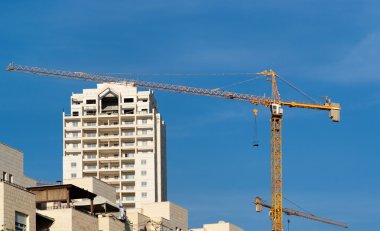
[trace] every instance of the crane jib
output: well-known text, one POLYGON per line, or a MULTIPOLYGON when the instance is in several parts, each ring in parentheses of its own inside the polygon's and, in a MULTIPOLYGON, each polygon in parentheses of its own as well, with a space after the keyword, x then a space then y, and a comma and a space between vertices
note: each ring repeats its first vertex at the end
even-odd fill
MULTIPOLYGON (((157 90, 169 91, 190 94, 200 95, 230 99, 250 102, 250 103, 267 107, 276 102, 272 98, 268 98, 265 96, 260 96, 249 94, 226 91, 218 89, 217 90, 213 89, 201 88, 179 85, 131 79, 119 78, 82 72, 77 72, 58 70, 53 70, 45 68, 21 65, 10 63, 6 69, 8 71, 13 71, 37 74, 38 75, 52 76, 62 78, 74 79, 93 82, 112 82, 122 84, 130 84, 137 87, 146 88, 157 90)), ((340 105, 335 103, 323 104, 310 104, 295 102, 280 102, 278 103, 284 106, 311 109, 325 110, 330 111, 330 118, 335 122, 340 121, 340 105)))

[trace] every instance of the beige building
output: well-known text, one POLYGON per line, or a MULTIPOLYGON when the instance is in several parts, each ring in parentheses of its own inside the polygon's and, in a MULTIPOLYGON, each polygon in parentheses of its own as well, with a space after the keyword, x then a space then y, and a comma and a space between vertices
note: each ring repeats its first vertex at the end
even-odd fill
POLYGON ((133 211, 131 210, 127 211, 127 218, 130 225, 129 228, 130 231, 137 231, 144 230, 145 227, 147 231, 154 231, 158 230, 163 231, 188 231, 188 213, 187 209, 181 207, 171 202, 165 201, 167 202, 150 203, 146 204, 142 204, 142 208, 133 211))
POLYGON ((63 148, 63 179, 67 179, 93 177, 97 178, 113 186, 116 190, 116 203, 122 203, 126 209, 141 207, 142 203, 146 203, 166 201, 167 197, 166 174, 166 148, 165 125, 157 109, 157 104, 153 95, 152 91, 139 91, 134 87, 121 84, 109 83, 97 84, 97 89, 84 89, 82 94, 72 94, 71 99, 71 113, 63 117, 63 133, 64 139, 63 148))
POLYGON ((190 229, 190 231, 244 231, 243 229, 233 224, 227 222, 221 221, 217 222, 219 223, 211 224, 207 224, 203 225, 203 228, 198 228, 190 229))
POLYGON ((67 179, 63 180, 64 185, 65 184, 71 184, 84 189, 97 195, 98 196, 94 199, 100 198, 98 199, 103 198, 113 203, 115 203, 116 198, 115 189, 115 188, 108 184, 96 178, 90 177, 86 177, 88 178, 83 178, 67 179))
POLYGON ((93 180, 83 179, 81 182, 78 178, 75 183, 85 184, 89 187, 105 194, 101 196, 72 184, 52 185, 46 186, 32 187, 27 189, 35 194, 37 211, 37 214, 53 221, 51 222, 37 222, 37 231, 41 230, 60 231, 100 231, 125 231, 125 222, 120 220, 112 214, 120 211, 117 206, 108 202, 103 196, 107 196, 107 190, 112 187, 103 182, 95 179, 93 180), (100 203, 95 202, 97 198, 100 203))
POLYGON ((36 210, 35 195, 22 187, 6 181, 0 180, 0 230, 15 230, 36 231, 36 210))
POLYGON ((36 181, 30 178, 24 176, 23 167, 23 153, 7 145, 0 143, 0 230, 19 230, 36 231, 36 212, 35 195, 24 188, 24 187, 36 185, 36 181))
POLYGON ((28 177, 24 176, 23 157, 23 153, 7 145, 0 143, 0 180, 6 181, 25 187, 36 186, 36 181, 28 177))

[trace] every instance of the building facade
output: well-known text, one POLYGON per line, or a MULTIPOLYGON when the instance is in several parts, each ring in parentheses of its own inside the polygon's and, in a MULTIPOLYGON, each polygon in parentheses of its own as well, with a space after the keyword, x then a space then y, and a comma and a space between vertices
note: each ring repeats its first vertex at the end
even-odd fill
POLYGON ((163 231, 188 231, 188 210, 178 205, 168 201, 162 202, 142 204, 142 208, 133 210, 129 210, 126 214, 129 227, 127 227, 127 231, 139 231, 143 230, 150 231, 154 231, 158 230, 163 231))
POLYGON ((115 187, 117 203, 122 203, 125 208, 140 208, 142 203, 146 203, 166 201, 167 197, 166 174, 166 140, 165 125, 157 109, 157 104, 152 91, 138 91, 136 87, 115 83, 97 84, 97 89, 84 89, 82 94, 72 94, 71 99, 71 113, 63 116, 63 175, 64 179, 95 177, 115 187))
POLYGON ((36 186, 36 181, 28 177, 24 176, 23 159, 23 153, 5 144, 0 143, 0 230, 21 230, 36 231, 36 214, 35 195, 24 188, 25 187, 36 186))
POLYGON ((0 229, 5 231, 10 230, 17 230, 36 231, 36 210, 35 195, 22 187, 12 183, 6 181, 0 180, 0 229))
POLYGON ((15 184, 25 187, 29 187, 34 186, 38 183, 34 180, 24 175, 24 170, 23 153, 5 144, 0 143, 0 180, 1 180, 15 184))

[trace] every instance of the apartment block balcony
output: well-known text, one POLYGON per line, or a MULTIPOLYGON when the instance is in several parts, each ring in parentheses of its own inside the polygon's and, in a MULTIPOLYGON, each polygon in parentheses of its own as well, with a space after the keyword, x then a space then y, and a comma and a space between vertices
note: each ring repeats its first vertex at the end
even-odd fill
POLYGON ((96 150, 97 148, 97 144, 93 143, 89 144, 85 144, 83 148, 85 150, 96 150))
POLYGON ((99 147, 100 150, 111 149, 117 149, 115 150, 119 149, 120 145, 118 144, 100 144, 99 147))
POLYGON ((135 188, 135 186, 133 185, 124 185, 122 186, 120 191, 123 192, 133 192, 135 188))
POLYGON ((96 127, 97 125, 97 123, 95 122, 85 122, 84 124, 83 122, 83 127, 96 127))
POLYGON ((93 173, 98 171, 97 167, 95 166, 94 168, 90 168, 86 167, 83 168, 83 173, 93 173))
POLYGON ((121 125, 124 127, 133 127, 137 124, 133 121, 122 121, 121 125))
POLYGON ((136 134, 134 132, 122 132, 122 137, 132 137, 136 134))
POLYGON ((122 175, 121 180, 123 182, 129 182, 133 181, 134 183, 135 176, 133 175, 122 175))
POLYGON ((99 172, 113 172, 117 171, 118 173, 119 169, 119 166, 102 166, 99 168, 99 172))
POLYGON ((153 132, 149 132, 145 133, 137 133, 137 137, 140 138, 147 138, 145 137, 149 138, 153 138, 154 134, 153 132))
POLYGON ((122 155, 122 158, 125 159, 134 159, 135 155, 134 153, 126 153, 122 155))
POLYGON ((134 196, 125 196, 127 197, 122 197, 122 202, 132 202, 136 199, 135 198, 134 196))
POLYGON ((74 153, 80 153, 82 150, 82 148, 78 147, 67 146, 66 148, 65 146, 65 152, 74 153))
POLYGON ((81 127, 82 128, 79 124, 78 126, 65 126, 64 129, 65 131, 74 132, 74 131, 77 132, 81 131, 81 127))
POLYGON ((99 157, 99 161, 102 163, 108 163, 111 162, 109 163, 113 162, 111 163, 119 162, 120 156, 117 154, 113 155, 103 155, 99 157))

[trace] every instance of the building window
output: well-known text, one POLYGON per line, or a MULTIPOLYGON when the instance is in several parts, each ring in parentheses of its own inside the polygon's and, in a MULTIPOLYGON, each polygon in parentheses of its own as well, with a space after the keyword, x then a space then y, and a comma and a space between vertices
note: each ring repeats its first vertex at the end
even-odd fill
POLYGON ((14 178, 12 174, 9 174, 9 182, 14 183, 14 178))
POLYGON ((96 100, 94 99, 88 99, 90 100, 86 100, 86 104, 96 104, 96 100))
POLYGON ((73 146, 73 148, 78 148, 78 143, 74 143, 73 146))
POLYGON ((146 187, 147 186, 147 182, 146 181, 142 181, 141 183, 141 187, 146 187))
POLYGON ((147 119, 143 119, 142 122, 142 124, 147 124, 147 119))
POLYGON ((96 110, 88 110, 86 114, 87 115, 96 115, 96 110))
POLYGON ((8 177, 6 176, 8 176, 6 172, 3 172, 3 181, 7 181, 8 179, 8 177))
POLYGON ((77 164, 76 162, 71 162, 71 168, 76 168, 77 164))
POLYGON ((74 137, 78 137, 78 132, 73 132, 72 135, 74 137))
POLYGON ((147 146, 148 142, 146 141, 142 141, 142 146, 147 146))
POLYGON ((79 114, 79 112, 78 111, 74 111, 73 114, 73 116, 78 116, 79 114))
POLYGON ((146 165, 147 161, 148 160, 143 159, 142 161, 141 159, 141 165, 146 165))
POLYGON ((77 174, 75 173, 71 173, 71 178, 76 178, 77 176, 77 174))
POLYGON ((141 176, 146 176, 147 175, 147 171, 143 170, 142 172, 141 170, 141 176))
POLYGON ((18 231, 23 231, 27 230, 27 220, 28 216, 19 212, 16 211, 15 214, 15 230, 18 231))
POLYGON ((134 99, 132 98, 124 98, 124 103, 133 103, 134 101, 134 99))
POLYGON ((134 114, 134 109, 124 109, 124 114, 134 114))
POLYGON ((78 123, 79 122, 76 121, 72 122, 73 127, 78 127, 78 123))
POLYGON ((142 192, 141 195, 142 198, 147 198, 147 192, 142 192))
POLYGON ((105 176, 104 179, 107 180, 109 179, 109 176, 105 176))

